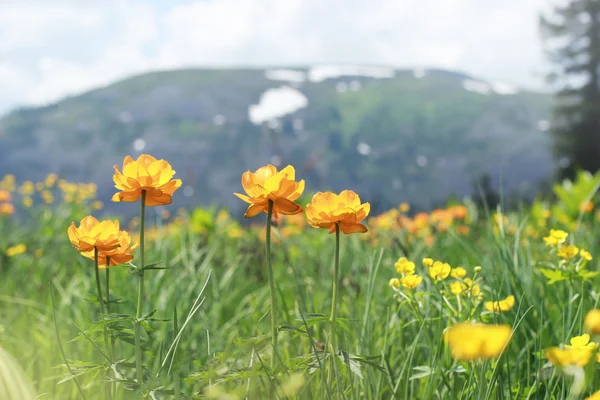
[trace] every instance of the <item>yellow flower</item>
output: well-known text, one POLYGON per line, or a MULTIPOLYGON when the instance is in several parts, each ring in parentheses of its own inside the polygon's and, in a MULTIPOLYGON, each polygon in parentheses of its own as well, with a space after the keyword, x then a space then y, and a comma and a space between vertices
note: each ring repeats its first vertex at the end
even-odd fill
POLYGON ((95 210, 101 210, 104 206, 103 202, 99 200, 95 200, 91 205, 92 209, 95 210))
POLYGON ((119 228, 119 221, 105 221, 99 222, 94 216, 87 216, 82 219, 78 228, 73 221, 68 230, 68 235, 69 239, 73 245, 78 251, 83 252, 93 251, 95 247, 99 252, 112 251, 120 245, 119 228))
POLYGON ((460 323, 448 328, 444 334, 444 338, 450 349, 452 357, 461 361, 470 361, 481 358, 488 359, 494 358, 499 356, 510 341, 512 332, 511 327, 507 325, 489 325, 466 323, 460 323))
MULTIPOLYGON (((127 263, 133 259, 133 255, 130 253, 138 246, 131 246, 131 236, 125 231, 120 231, 116 234, 118 241, 118 247, 108 251, 104 250, 98 252, 99 268, 106 268, 108 258, 111 267, 127 263)), ((96 259, 93 250, 80 253, 84 256, 92 260, 96 259)))
POLYGON ((433 263, 432 267, 429 268, 429 273, 431 278, 437 280, 442 280, 446 278, 450 275, 451 270, 451 266, 447 263, 442 263, 441 261, 437 261, 433 263))
POLYGON ((36 191, 41 192, 43 189, 44 191, 45 186, 43 182, 37 182, 36 184, 35 182, 35 187, 36 191))
POLYGON ((585 400, 600 400, 600 391, 596 391, 596 392, 586 398, 585 400))
POLYGON ((53 187, 57 180, 57 175, 53 173, 50 173, 46 178, 44 182, 45 186, 49 188, 52 187, 53 187))
POLYGON ((570 348, 562 349, 558 347, 553 347, 545 351, 546 357, 556 366, 570 366, 568 365, 583 367, 588 364, 592 356, 592 351, 587 348, 570 348))
MULTIPOLYGON (((136 202, 142 195, 143 190, 146 194, 145 204, 149 206, 166 205, 172 203, 172 195, 182 184, 181 180, 172 178, 175 172, 167 161, 163 160, 157 160, 153 157, 146 154, 141 154, 135 162, 129 155, 124 159, 123 166, 123 172, 121 173, 115 164, 115 172, 113 179, 115 186, 120 191, 112 197, 112 201, 117 202, 136 202)), ((95 188, 90 188, 89 192, 95 192, 95 188)))
POLYGON ((407 275, 401 279, 401 283, 403 287, 411 290, 416 288, 422 281, 422 277, 421 277, 417 275, 407 275))
POLYGON ((405 213, 409 211, 410 209, 410 205, 407 203, 404 202, 399 205, 399 210, 401 213, 405 213))
POLYGON ((503 300, 497 301, 489 301, 485 302, 484 306, 487 311, 499 312, 508 311, 514 306, 515 300, 514 296, 510 295, 503 300))
POLYGON ((451 270, 451 277, 456 278, 461 278, 461 279, 465 277, 467 272, 463 267, 456 267, 451 270))
POLYGON ((344 190, 338 195, 331 192, 319 192, 313 196, 311 203, 306 206, 306 214, 310 225, 316 228, 328 228, 330 233, 334 233, 337 225, 339 225, 340 230, 346 234, 367 232, 367 228, 360 223, 366 218, 370 211, 370 203, 361 203, 360 197, 354 192, 350 190, 344 190))
POLYGON ((10 192, 9 192, 5 190, 0 190, 0 203, 10 202, 12 197, 10 192))
POLYGON ((26 196, 34 194, 35 190, 35 184, 31 181, 28 180, 23 183, 19 189, 19 193, 26 196))
POLYGON ((469 278, 466 278, 462 281, 456 281, 450 284, 450 292, 456 295, 470 296, 472 295, 477 297, 480 293, 480 284, 474 284, 473 280, 469 278))
POLYGON ((22 244, 19 244, 14 246, 10 247, 6 250, 6 254, 9 258, 10 257, 16 256, 24 253, 27 249, 26 245, 22 244))
POLYGON ((547 245, 550 246, 557 246, 565 241, 568 236, 568 233, 564 231, 560 230, 551 229, 550 232, 549 236, 547 236, 543 238, 547 245))
POLYGON ((31 197, 27 196, 26 196, 22 198, 22 203, 25 208, 29 208, 33 205, 33 201, 31 197))
POLYGON ((558 256, 564 259, 570 259, 574 257, 579 253, 579 249, 576 246, 572 245, 564 245, 560 247, 559 247, 557 251, 558 256))
POLYGON ((406 275, 410 275, 414 274, 415 270, 415 266, 414 262, 408 261, 406 257, 401 257, 395 264, 395 269, 399 274, 406 275))
POLYGON ((590 334, 582 334, 584 335, 574 337, 570 339, 570 345, 565 345, 565 348, 586 349, 592 351, 597 349, 598 344, 594 342, 590 342, 590 334))
POLYGON ((434 261, 432 258, 423 258, 422 262, 424 266, 429 267, 431 267, 433 265, 434 261))
POLYGON ((587 330, 594 334, 600 334, 600 309, 594 309, 590 311, 589 311, 586 316, 584 320, 584 324, 587 330))
POLYGON ((0 203, 0 215, 10 215, 14 214, 15 210, 14 205, 10 203, 0 203))
POLYGON ((401 283, 399 279, 397 278, 391 278, 389 282, 389 286, 393 288, 399 288, 401 283))
POLYGON ((294 202, 303 193, 305 185, 304 180, 297 182, 295 180, 295 170, 293 166, 288 166, 278 172, 276 167, 270 164, 256 170, 255 172, 247 171, 242 175, 241 182, 244 189, 247 195, 234 193, 237 197, 250 204, 245 214, 245 218, 251 218, 262 212, 268 213, 269 201, 273 201, 273 214, 276 218, 279 213, 287 215, 302 213, 302 207, 294 202))
POLYGON ((591 261, 592 260, 592 256, 591 253, 585 250, 581 249, 579 252, 581 258, 587 261, 591 261))

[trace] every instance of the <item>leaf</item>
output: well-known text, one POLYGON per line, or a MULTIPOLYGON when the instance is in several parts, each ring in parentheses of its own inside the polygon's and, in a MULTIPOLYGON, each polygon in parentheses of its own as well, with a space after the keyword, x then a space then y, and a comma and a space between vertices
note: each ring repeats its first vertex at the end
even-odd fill
POLYGON ((418 366, 413 368, 413 370, 420 371, 410 376, 409 380, 419 379, 430 376, 432 372, 431 368, 427 366, 418 366))
POLYGON ((278 331, 282 332, 286 331, 287 332, 295 333, 303 335, 308 335, 306 331, 302 329, 293 326, 287 325, 283 325, 278 328, 278 331))
POLYGON ((548 284, 551 285, 559 281, 566 280, 567 278, 563 273, 563 271, 543 268, 539 268, 539 270, 548 280, 549 278, 548 284))
POLYGON ((583 269, 579 271, 578 271, 577 275, 582 278, 583 281, 589 280, 599 274, 600 272, 596 271, 588 271, 584 269, 583 269))

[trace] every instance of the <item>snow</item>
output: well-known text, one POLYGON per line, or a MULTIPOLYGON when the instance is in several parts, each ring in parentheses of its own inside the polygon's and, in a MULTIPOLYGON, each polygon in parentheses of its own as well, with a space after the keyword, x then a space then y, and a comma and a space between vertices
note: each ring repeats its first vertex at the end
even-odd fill
POLYGON ((280 86, 282 87, 267 89, 261 96, 258 104, 250 105, 248 111, 250 121, 255 124, 260 124, 283 116, 297 111, 308 106, 308 100, 305 95, 298 90, 288 86, 280 86))
POLYGON ((308 73, 308 79, 312 82, 321 82, 328 79, 344 77, 345 76, 377 78, 378 79, 392 78, 395 76, 395 72, 393 68, 385 67, 364 66, 356 65, 320 65, 311 67, 308 73))
POLYGON ((306 72, 301 70, 285 69, 270 69, 265 71, 265 78, 271 80, 291 82, 298 83, 303 83, 306 79, 306 72))

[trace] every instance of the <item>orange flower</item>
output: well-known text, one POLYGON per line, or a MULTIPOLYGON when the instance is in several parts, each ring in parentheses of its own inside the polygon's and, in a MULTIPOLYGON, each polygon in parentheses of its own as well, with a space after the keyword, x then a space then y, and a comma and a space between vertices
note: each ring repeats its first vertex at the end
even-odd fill
POLYGON ((110 251, 116 249, 119 245, 119 221, 104 221, 100 222, 92 216, 87 216, 82 219, 78 228, 73 221, 68 230, 68 236, 70 241, 77 250, 81 252, 87 252, 92 251, 96 248, 100 252, 110 251))
POLYGON ((121 173, 115 164, 115 173, 113 177, 116 188, 121 191, 112 197, 112 202, 136 202, 142 195, 142 191, 146 191, 145 205, 149 206, 166 205, 172 203, 172 195, 182 184, 181 180, 177 179, 171 180, 175 173, 168 161, 162 160, 157 160, 153 157, 146 154, 141 154, 135 162, 129 155, 124 159, 123 166, 123 172, 121 173))
POLYGON ((6 202, 10 202, 11 200, 11 193, 5 190, 0 190, 0 203, 6 202))
POLYGON ((348 190, 344 190, 338 195, 331 192, 319 192, 313 196, 311 203, 306 206, 306 214, 310 225, 316 228, 328 228, 330 234, 336 231, 336 225, 339 225, 340 229, 343 233, 348 234, 359 232, 363 233, 368 231, 365 226, 359 223, 366 218, 370 211, 370 203, 361 204, 360 198, 355 192, 348 190))
POLYGON ((14 214, 15 210, 14 205, 10 203, 0 203, 0 215, 10 215, 14 214))
POLYGON ((286 215, 290 215, 297 214, 302 212, 302 207, 294 202, 303 193, 305 184, 303 180, 295 182, 295 170, 293 166, 289 165, 278 172, 276 167, 270 164, 256 170, 255 172, 247 171, 242 175, 241 183, 247 195, 233 193, 240 199, 250 204, 245 214, 245 218, 251 218, 262 212, 268 213, 269 201, 273 201, 273 215, 277 218, 279 213, 286 215))
MULTIPOLYGON (((117 232, 118 244, 120 246, 108 251, 99 251, 98 257, 99 263, 99 268, 106 268, 107 262, 107 258, 109 257, 110 266, 114 266, 123 264, 129 262, 133 259, 133 255, 131 253, 137 246, 135 245, 130 247, 131 243, 131 236, 125 231, 122 230, 117 232)), ((80 253, 85 257, 94 260, 95 256, 93 250, 80 253)))

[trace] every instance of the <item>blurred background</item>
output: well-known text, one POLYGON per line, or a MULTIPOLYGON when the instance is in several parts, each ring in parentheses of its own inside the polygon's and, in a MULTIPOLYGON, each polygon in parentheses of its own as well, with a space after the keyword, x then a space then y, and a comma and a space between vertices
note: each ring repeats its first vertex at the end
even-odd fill
MULTIPOLYGON (((330 0, 60 1, 0 0, 0 176, 11 173, 20 181, 41 181, 51 172, 71 182, 95 182, 99 198, 109 200, 113 192, 112 165, 121 163, 125 155, 148 153, 171 162, 185 185, 173 200, 180 207, 217 204, 240 212, 245 206, 231 193, 241 190, 240 173, 270 163, 277 166, 294 165, 310 191, 353 189, 378 212, 406 201, 416 210, 430 209, 454 197, 485 195, 492 202, 503 196, 506 201, 528 200, 545 191, 552 181, 573 175, 577 169, 597 170, 600 162, 599 115, 600 93, 600 0, 512 0, 500 1, 464 0, 330 0)), ((133 205, 117 210, 135 215, 137 208, 133 205)))

